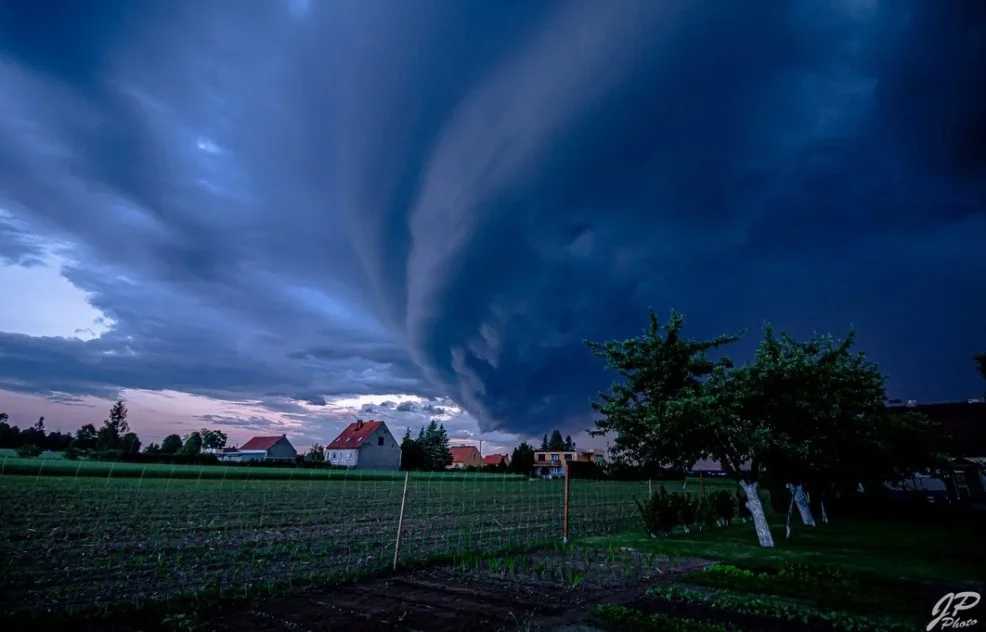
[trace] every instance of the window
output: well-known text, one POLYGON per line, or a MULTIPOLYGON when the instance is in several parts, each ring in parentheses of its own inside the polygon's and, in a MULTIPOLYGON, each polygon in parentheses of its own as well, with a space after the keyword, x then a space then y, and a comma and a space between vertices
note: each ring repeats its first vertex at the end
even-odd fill
POLYGON ((545 456, 543 453, 539 453, 538 455, 537 453, 537 460, 540 461, 545 461, 545 456))
POLYGON ((337 454, 334 452, 332 452, 330 457, 331 459, 335 459, 337 458, 337 454))
POLYGON ((551 458, 552 462, 558 462, 559 460, 559 455, 557 454, 551 454, 551 458))
POLYGON ((572 459, 572 454, 565 454, 564 457, 565 461, 571 461, 572 459))
POLYGON ((384 444, 384 437, 380 436, 381 437, 378 437, 377 445, 379 446, 383 446, 384 444))

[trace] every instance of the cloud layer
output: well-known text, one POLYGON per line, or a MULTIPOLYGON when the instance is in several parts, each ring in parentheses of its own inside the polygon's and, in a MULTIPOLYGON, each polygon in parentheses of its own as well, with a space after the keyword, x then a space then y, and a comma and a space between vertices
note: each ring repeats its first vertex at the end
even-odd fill
POLYGON ((639 0, 525 3, 507 9, 481 3, 255 3, 247 13, 235 2, 103 2, 61 5, 58 21, 26 3, 8 3, 0 16, 0 264, 41 265, 52 252, 66 262, 63 273, 114 326, 94 341, 0 333, 0 390, 113 396, 120 388, 168 389, 222 398, 277 398, 318 404, 347 394, 394 393, 450 398, 478 419, 481 427, 529 434, 585 421, 588 400, 606 378, 580 341, 636 333, 647 308, 684 310, 700 336, 773 322, 798 334, 859 326, 863 345, 888 371, 895 395, 923 399, 963 398, 979 389, 969 356, 986 342, 986 149, 978 142, 986 116, 986 10, 982 2, 861 1, 728 3, 639 0))

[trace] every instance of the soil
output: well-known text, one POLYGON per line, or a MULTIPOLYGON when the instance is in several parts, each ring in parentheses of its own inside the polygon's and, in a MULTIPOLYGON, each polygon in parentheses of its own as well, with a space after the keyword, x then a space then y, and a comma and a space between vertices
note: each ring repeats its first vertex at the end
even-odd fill
POLYGON ((664 583, 710 563, 702 560, 680 560, 655 572, 642 575, 608 575, 605 582, 598 579, 573 587, 551 579, 478 569, 443 566, 417 569, 380 578, 288 595, 202 612, 186 613, 168 622, 148 619, 137 614, 107 620, 79 622, 72 627, 77 631, 92 630, 126 632, 166 630, 260 632, 371 632, 403 631, 465 632, 552 631, 568 629, 586 620, 589 611, 596 605, 628 603, 641 600, 647 588, 664 583))

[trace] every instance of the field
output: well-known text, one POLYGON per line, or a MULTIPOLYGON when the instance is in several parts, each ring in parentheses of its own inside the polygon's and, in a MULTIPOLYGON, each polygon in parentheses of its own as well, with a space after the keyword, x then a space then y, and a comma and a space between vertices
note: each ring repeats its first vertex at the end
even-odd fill
MULTIPOLYGON (((403 474, 223 467, 163 466, 7 459, 0 481, 0 554, 7 563, 0 573, 0 610, 71 611, 122 602, 131 604, 204 592, 248 595, 254 588, 304 584, 370 574, 392 566, 404 485, 403 474)), ((561 541, 563 533, 563 482, 494 475, 422 473, 409 477, 399 558, 402 565, 484 551, 508 550, 561 541)), ((571 482, 569 529, 571 538, 620 532, 635 525, 638 519, 633 499, 647 496, 648 483, 571 482)))
MULTIPOLYGON (((651 484, 571 481, 568 544, 562 545, 564 482, 489 475, 411 474, 405 495, 403 474, 179 466, 155 466, 6 459, 0 482, 0 611, 21 628, 29 620, 70 626, 77 630, 149 630, 522 630, 687 630, 691 632, 852 630, 899 631, 923 628, 937 599, 950 590, 986 590, 980 583, 986 563, 977 524, 951 523, 944 539, 941 526, 839 521, 813 529, 798 527, 791 541, 784 540, 782 516, 772 516, 777 549, 759 549, 751 524, 742 524, 656 539, 643 535, 634 499, 644 499, 651 484), (405 507, 397 573, 392 572, 402 500, 405 507)), ((733 487, 732 482, 705 480, 704 488, 733 487)), ((690 479, 686 491, 699 492, 699 482, 690 479)))

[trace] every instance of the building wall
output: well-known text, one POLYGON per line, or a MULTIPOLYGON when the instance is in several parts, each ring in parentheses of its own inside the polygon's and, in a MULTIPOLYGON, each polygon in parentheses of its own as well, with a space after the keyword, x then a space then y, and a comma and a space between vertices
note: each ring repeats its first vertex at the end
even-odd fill
POLYGON ((359 451, 357 468, 371 470, 396 470, 400 469, 401 455, 400 446, 385 424, 381 424, 364 442, 359 451))
POLYGON ((287 439, 283 438, 279 441, 267 451, 267 460, 293 460, 297 457, 297 452, 287 439))
POLYGON ((329 463, 335 466, 339 466, 351 468, 357 467, 359 463, 359 450, 353 449, 342 449, 338 450, 326 450, 326 458, 329 463))

